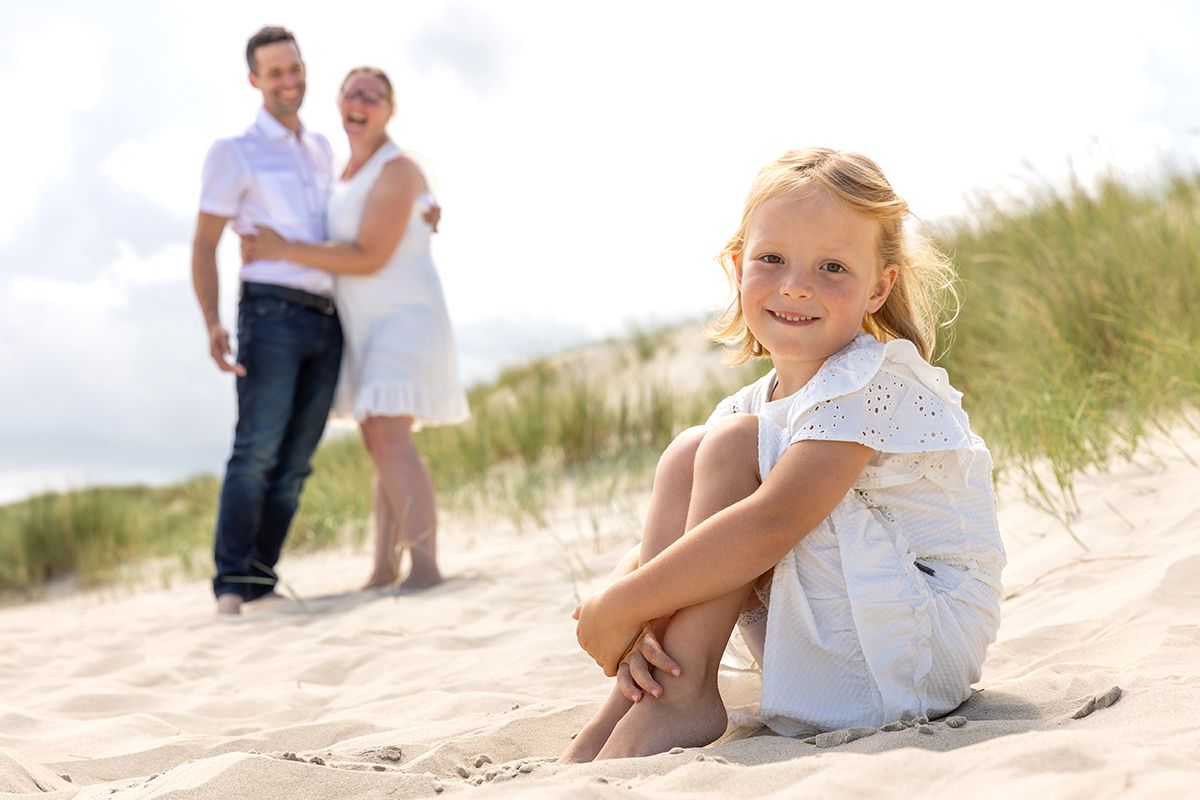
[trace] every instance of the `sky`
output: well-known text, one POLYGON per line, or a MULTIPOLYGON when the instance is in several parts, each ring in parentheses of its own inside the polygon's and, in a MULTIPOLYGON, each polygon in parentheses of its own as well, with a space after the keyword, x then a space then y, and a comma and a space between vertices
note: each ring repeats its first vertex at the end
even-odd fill
MULTIPOLYGON (((467 0, 314 3, 3 0, 0 4, 0 137, 7 191, 0 193, 0 503, 36 491, 93 483, 164 481, 222 469, 234 419, 234 384, 213 367, 190 282, 190 248, 203 158, 211 141, 246 129, 262 100, 245 78, 244 41, 264 23, 294 30, 309 70, 304 123, 328 136, 340 160, 348 154, 333 98, 350 67, 368 63, 388 70, 398 91, 391 136, 423 163, 444 210, 435 250, 467 379, 485 380, 504 364, 632 329, 706 316, 726 300, 725 281, 713 257, 737 224, 746 189, 757 168, 789 148, 818 144, 862 151, 879 162, 897 190, 925 222, 961 217, 983 196, 1018 197, 1032 186, 1112 172, 1140 181, 1161 172, 1165 163, 1192 169, 1200 156, 1200 9, 1189 3, 893 3, 474 2, 467 0)), ((234 319, 238 260, 236 240, 228 233, 219 250, 224 319, 234 319)))

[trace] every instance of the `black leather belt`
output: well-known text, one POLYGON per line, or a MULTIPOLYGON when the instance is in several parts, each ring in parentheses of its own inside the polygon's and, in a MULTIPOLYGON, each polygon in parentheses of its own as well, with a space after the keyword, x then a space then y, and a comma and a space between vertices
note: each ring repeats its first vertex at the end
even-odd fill
POLYGON ((293 302, 326 315, 333 315, 337 312, 334 300, 330 297, 316 294, 294 288, 272 284, 243 282, 242 287, 242 297, 270 297, 293 302))

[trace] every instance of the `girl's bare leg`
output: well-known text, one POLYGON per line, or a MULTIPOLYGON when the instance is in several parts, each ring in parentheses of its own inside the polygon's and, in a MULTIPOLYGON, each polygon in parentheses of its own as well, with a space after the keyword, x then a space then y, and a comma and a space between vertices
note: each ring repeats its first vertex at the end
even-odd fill
MULTIPOLYGON (((650 504, 645 522, 639 563, 646 563, 682 535, 685 529, 692 488, 694 459, 706 429, 702 427, 695 427, 684 431, 666 448, 657 465, 650 504)), ((633 705, 615 686, 600 710, 577 735, 559 759, 560 763, 586 762, 594 759, 621 718, 633 705)))
POLYGON ((396 546, 408 548, 412 568, 400 588, 427 588, 441 582, 442 578, 436 562, 436 502, 432 480, 412 437, 412 417, 369 417, 362 425, 363 436, 377 471, 377 488, 389 512, 378 516, 375 573, 385 575, 396 568, 397 560, 395 553, 396 546))
MULTIPOLYGON (((678 678, 655 668, 653 675, 664 689, 661 698, 648 697, 628 710, 615 726, 597 757, 606 758, 641 756, 664 752, 674 746, 703 746, 719 738, 726 730, 728 716, 716 684, 719 663, 733 628, 751 590, 750 584, 726 595, 678 611, 669 623, 662 645, 682 668, 678 678)), ((715 513, 751 495, 761 483, 758 475, 757 418, 740 414, 713 428, 701 443, 695 458, 695 474, 687 522, 688 530, 715 513)))

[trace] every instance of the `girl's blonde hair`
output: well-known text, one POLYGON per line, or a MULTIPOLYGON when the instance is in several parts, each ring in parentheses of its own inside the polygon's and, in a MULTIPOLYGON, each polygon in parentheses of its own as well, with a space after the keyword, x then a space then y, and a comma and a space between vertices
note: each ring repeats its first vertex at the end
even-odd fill
POLYGON ((956 277, 952 262, 923 235, 903 230, 905 218, 910 214, 907 203, 898 197, 876 163, 861 154, 824 148, 789 151, 760 170, 752 185, 739 228, 717 256, 734 290, 730 304, 708 329, 711 338, 732 348, 730 359, 735 366, 752 358, 770 355, 747 327, 741 304, 740 266, 751 216, 768 200, 814 187, 822 188, 852 211, 879 224, 878 246, 881 264, 897 267, 897 279, 880 310, 866 315, 861 329, 881 341, 903 338, 911 341, 927 360, 932 358, 940 318, 957 309, 958 298, 953 285, 956 277))

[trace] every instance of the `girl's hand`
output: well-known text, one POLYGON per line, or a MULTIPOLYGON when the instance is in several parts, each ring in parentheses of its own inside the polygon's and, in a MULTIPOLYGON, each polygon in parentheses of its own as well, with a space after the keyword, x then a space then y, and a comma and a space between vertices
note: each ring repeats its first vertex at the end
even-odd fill
POLYGON ((608 677, 615 676, 622 659, 632 651, 640 638, 641 623, 624 620, 615 610, 607 607, 605 591, 589 596, 577 606, 572 615, 577 621, 577 639, 582 648, 594 659, 608 677))
POLYGON ((662 696, 662 687, 652 678, 650 667, 656 667, 676 677, 680 676, 680 667, 663 649, 651 626, 644 626, 631 653, 622 660, 618 669, 617 680, 618 688, 626 699, 633 703, 639 702, 647 691, 656 699, 662 696))
POLYGON ((270 227, 258 225, 256 234, 242 234, 241 239, 241 251, 244 264, 257 260, 276 260, 284 258, 284 251, 288 242, 270 227))

